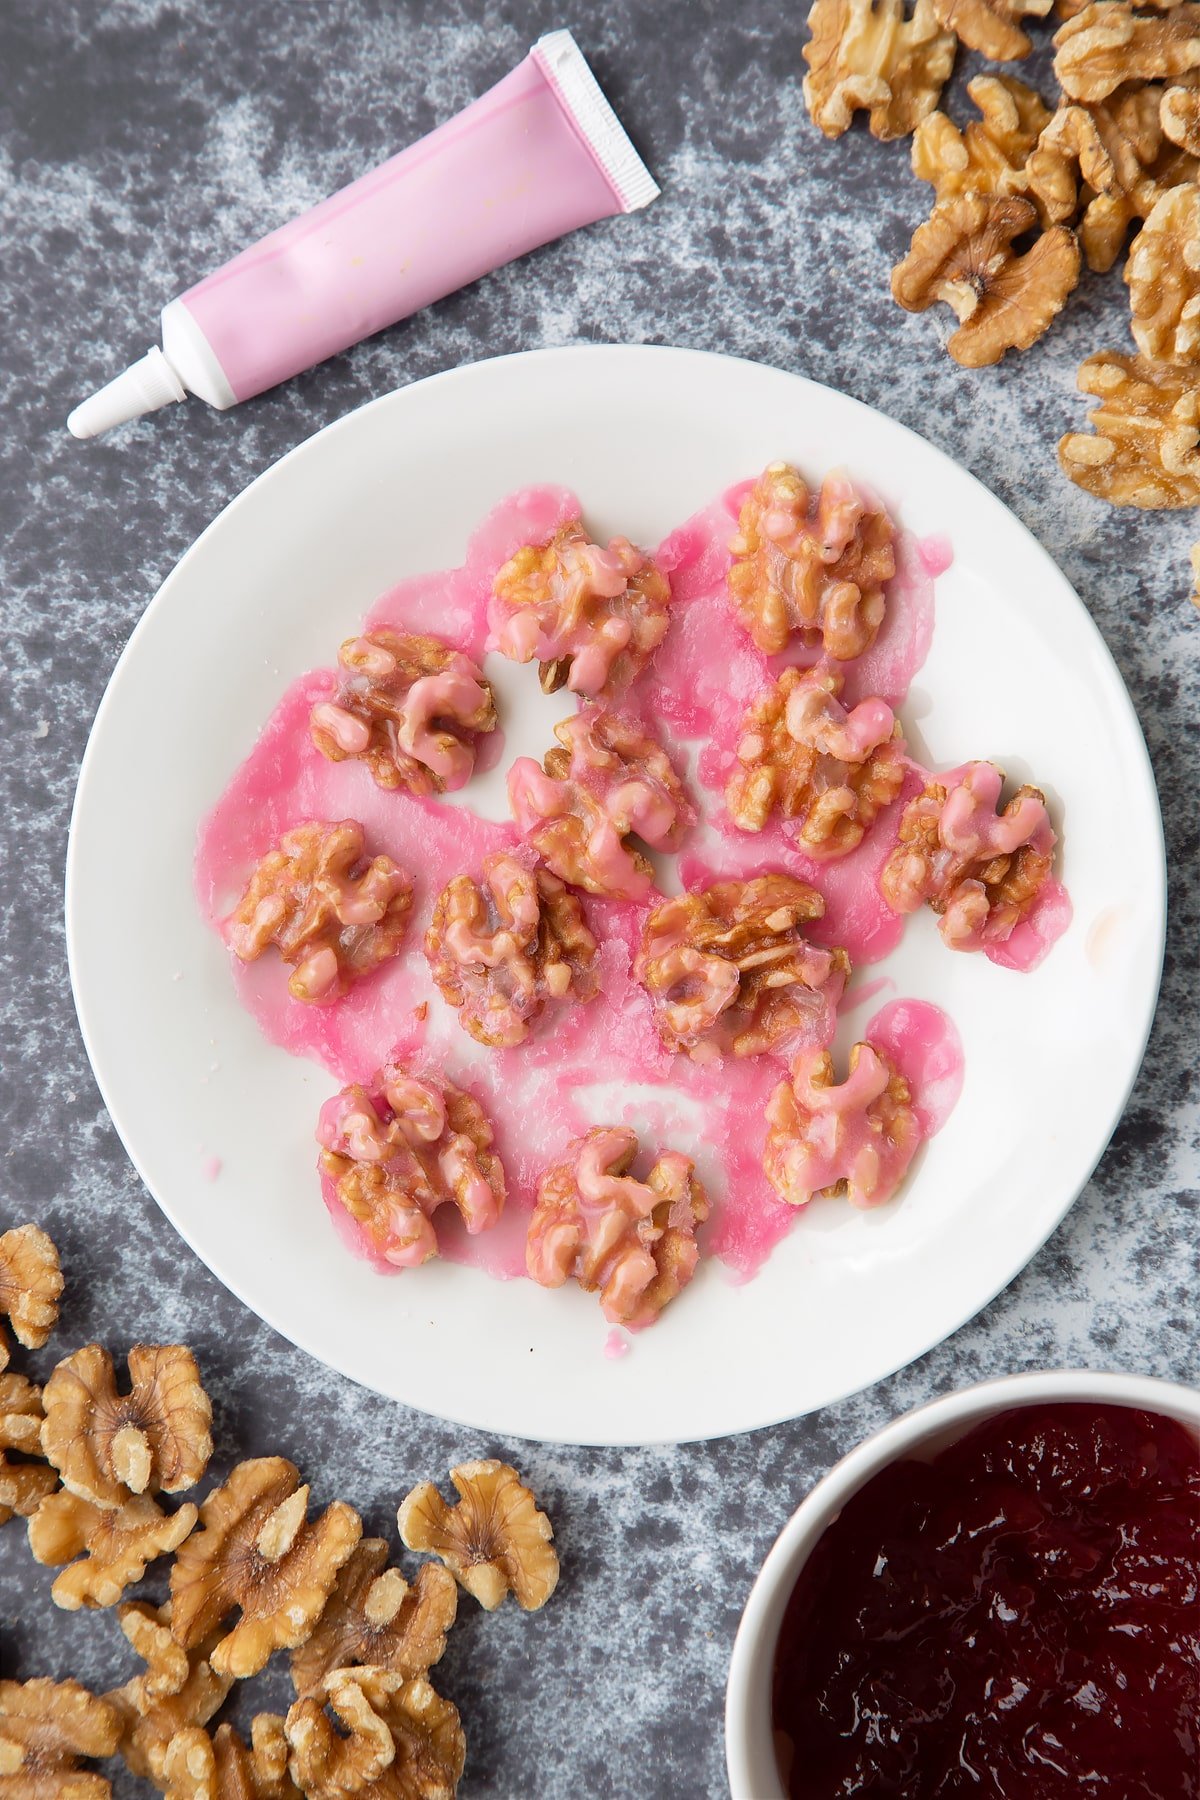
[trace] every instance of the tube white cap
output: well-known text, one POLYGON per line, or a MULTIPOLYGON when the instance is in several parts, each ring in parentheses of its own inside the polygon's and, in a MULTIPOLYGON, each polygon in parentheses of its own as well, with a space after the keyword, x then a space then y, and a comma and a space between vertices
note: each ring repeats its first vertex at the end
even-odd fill
POLYGON ((120 424, 184 399, 188 391, 174 366, 161 349, 156 347, 73 410, 67 421, 68 429, 76 438, 85 439, 97 436, 120 424))

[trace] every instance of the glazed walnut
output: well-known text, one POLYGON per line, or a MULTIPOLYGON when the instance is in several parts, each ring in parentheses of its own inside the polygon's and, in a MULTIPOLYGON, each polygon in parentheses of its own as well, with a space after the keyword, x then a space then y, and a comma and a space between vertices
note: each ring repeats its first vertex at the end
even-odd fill
POLYGON ((289 1749, 281 1716, 264 1713, 252 1718, 250 1747, 229 1724, 223 1722, 211 1736, 198 1726, 183 1727, 171 1741, 163 1758, 161 1783, 166 1800, 299 1800, 300 1794, 289 1773, 289 1749))
POLYGON ((933 0, 917 0, 907 17, 903 0, 814 0, 808 18, 811 40, 802 51, 809 68, 802 87, 812 122, 828 137, 837 138, 850 127, 855 110, 868 110, 871 133, 882 141, 905 136, 933 109, 952 68, 956 49, 955 35, 940 28, 933 0))
POLYGON ((1063 470, 1082 488, 1113 505, 1155 509, 1200 506, 1200 390, 1191 372, 1183 366, 1159 364, 1144 358, 1108 351, 1089 357, 1079 368, 1077 382, 1080 390, 1101 402, 1088 416, 1094 432, 1065 434, 1057 450, 1063 470))
POLYGON ((737 747, 739 765, 726 786, 726 803, 730 816, 742 830, 760 831, 776 808, 786 818, 800 821, 796 839, 811 856, 827 859, 843 856, 857 847, 881 810, 898 797, 905 775, 904 744, 891 709, 881 698, 866 698, 848 712, 836 698, 843 685, 839 677, 808 674, 789 667, 748 712, 737 747))
POLYGON ((23 1375, 7 1372, 0 1374, 0 1524, 7 1523, 13 1516, 28 1517, 36 1510, 42 1498, 57 1486, 57 1473, 40 1460, 40 1433, 43 1414, 41 1390, 23 1375))
POLYGON ((884 510, 868 504, 844 475, 827 475, 815 503, 798 471, 779 461, 768 466, 745 500, 740 513, 737 536, 729 543, 733 558, 727 582, 738 616, 760 650, 772 655, 784 649, 795 632, 803 642, 840 661, 853 660, 870 647, 882 623, 886 606, 885 585, 895 573, 894 526, 884 510))
POLYGON ((1200 185, 1189 183, 1169 190, 1155 204, 1131 248, 1124 277, 1130 291, 1133 336, 1140 350, 1149 359, 1194 366, 1200 359, 1200 185))
POLYGON ((253 961, 272 945, 293 969, 287 988, 296 1000, 328 1004, 399 951, 407 929, 412 901, 412 879, 383 854, 367 860, 362 825, 349 820, 334 824, 306 823, 283 835, 277 848, 260 860, 229 923, 228 942, 241 961, 253 961))
POLYGON ((650 891, 654 874, 648 860, 628 842, 632 834, 655 850, 676 851, 695 816, 682 784, 663 746, 634 720, 602 708, 588 707, 554 727, 560 746, 548 752, 542 768, 531 758, 516 759, 509 772, 507 792, 520 833, 557 877, 596 895, 639 900, 650 891))
POLYGON ((1037 227, 1037 211, 1030 201, 1017 195, 999 198, 967 193, 936 203, 931 216, 914 234, 908 254, 892 271, 893 298, 908 311, 924 311, 940 301, 949 305, 961 322, 946 344, 951 356, 963 366, 975 368, 996 363, 1010 349, 1026 349, 1041 337, 1062 308, 1079 275, 1079 248, 1073 233, 1063 225, 1041 232, 1023 254, 1013 249, 1014 241, 1037 227))
POLYGON ((548 1003, 590 1001, 599 989, 595 970, 596 942, 585 922, 580 903, 557 878, 544 869, 529 870, 510 853, 496 853, 484 858, 481 880, 463 873, 453 878, 438 898, 424 946, 435 982, 469 1034, 487 1047, 509 1047, 523 1042, 548 1003))
POLYGON ((298 1697, 317 1693, 329 1672, 359 1665, 389 1670, 407 1678, 425 1673, 444 1653, 447 1634, 456 1619, 458 1586, 448 1570, 435 1562, 423 1565, 411 1586, 397 1569, 387 1567, 389 1551, 384 1539, 363 1539, 342 1569, 323 1613, 309 1640, 291 1652, 291 1675, 298 1697))
POLYGON ((1073 100, 1092 102, 1104 100, 1126 82, 1172 80, 1200 67, 1200 5, 1183 3, 1157 15, 1138 12, 1124 0, 1096 0, 1062 25, 1053 40, 1056 50, 1053 69, 1065 94, 1073 100))
POLYGON ((450 1479, 460 1499, 450 1506, 432 1482, 416 1486, 398 1508, 400 1538, 410 1550, 436 1554, 463 1587, 487 1610, 494 1610, 510 1591, 524 1610, 539 1610, 552 1595, 559 1577, 559 1561, 552 1544, 553 1532, 549 1519, 538 1507, 534 1495, 511 1466, 489 1458, 451 1468, 450 1479))
POLYGON ((44 1387, 43 1451, 71 1492, 101 1507, 119 1507, 136 1494, 180 1491, 197 1483, 211 1456, 211 1406, 192 1353, 183 1346, 134 1346, 128 1354, 130 1393, 118 1394, 112 1357, 98 1344, 91 1344, 61 1361, 44 1387))
POLYGON ((997 61, 1010 61, 1025 57, 1031 49, 1031 41, 1018 22, 1022 17, 1044 18, 1050 11, 1053 0, 933 0, 934 13, 943 28, 953 32, 963 45, 997 61))
POLYGON ((543 1172, 527 1236, 527 1271, 540 1285, 557 1288, 573 1277, 586 1292, 599 1291, 602 1314, 612 1323, 636 1329, 651 1324, 694 1276, 699 1253, 694 1231, 708 1217, 709 1203, 690 1160, 677 1152, 661 1153, 642 1181, 628 1173, 639 1150, 636 1134, 628 1128, 600 1126, 568 1145, 562 1160, 543 1172))
POLYGON ((57 1682, 41 1678, 23 1682, 0 1680, 0 1791, 17 1800, 108 1800, 112 1786, 104 1776, 80 1768, 81 1758, 105 1758, 115 1753, 120 1735, 120 1720, 113 1708, 74 1680, 57 1682))
POLYGON ((425 1677, 408 1678, 381 1668, 339 1669, 326 1677, 321 1694, 297 1700, 287 1715, 286 1732, 291 1748, 292 1777, 310 1800, 453 1800, 465 1763, 466 1745, 457 1708, 437 1694, 425 1677))
POLYGON ((495 1226, 503 1210, 506 1189, 502 1165, 492 1149, 493 1131, 477 1100, 432 1071, 416 1072, 395 1061, 381 1069, 369 1088, 349 1085, 322 1109, 317 1136, 323 1147, 319 1163, 339 1203, 363 1230, 375 1255, 393 1267, 415 1267, 439 1254, 433 1214, 445 1204, 457 1207, 468 1232, 474 1235, 495 1226))
POLYGON ((613 539, 607 550, 590 541, 580 520, 561 526, 546 545, 524 545, 496 574, 489 616, 496 648, 519 664, 539 660, 541 685, 547 693, 566 685, 573 692, 593 698, 626 685, 642 668, 665 636, 669 622, 670 585, 653 560, 622 537, 613 539))
MULTIPOLYGON (((44 1347, 58 1318, 58 1303, 64 1286, 57 1249, 49 1236, 36 1225, 29 1223, 7 1230, 0 1237, 0 1315, 7 1317, 18 1342, 30 1350, 44 1347)), ((7 1367, 10 1354, 6 1335, 0 1326, 0 1371, 7 1367)))
POLYGON ((1055 838, 1040 790, 1022 785, 1000 811, 1003 774, 992 763, 971 763, 952 788, 933 782, 904 809, 898 843, 881 873, 881 889, 888 904, 898 913, 911 913, 927 902, 939 917, 939 931, 950 949, 969 951, 1004 942, 1030 911, 1050 877, 1055 838))
POLYGON ((835 1083, 830 1052, 813 1049, 801 1053, 768 1101, 764 1172, 783 1200, 794 1206, 804 1206, 818 1194, 844 1196, 857 1208, 873 1207, 890 1199, 899 1187, 923 1136, 907 1082, 883 1052, 862 1041, 851 1047, 847 1080, 835 1083))
POLYGON ((329 760, 362 759, 379 787, 426 795, 463 788, 473 772, 478 739, 497 727, 493 690, 473 660, 435 637, 403 634, 381 628, 344 642, 339 651, 340 680, 334 698, 316 703, 309 719, 313 743, 329 760))
POLYGON ((649 993, 659 1035, 669 1050, 685 1052, 697 1062, 713 1061, 724 1055, 785 1054, 812 1038, 826 1039, 850 966, 844 950, 816 947, 803 936, 803 925, 823 916, 825 902, 813 887, 779 872, 742 881, 728 881, 668 899, 653 910, 645 921, 633 974, 649 993))
POLYGON ((1051 116, 1038 94, 1021 81, 1009 76, 978 76, 968 83, 967 91, 982 117, 961 129, 939 110, 921 122, 914 134, 911 157, 914 175, 933 185, 937 201, 968 192, 991 196, 1023 194, 1030 184, 1026 164, 1051 116))
POLYGON ((233 1684, 232 1676, 216 1674, 200 1650, 186 1651, 177 1644, 170 1629, 170 1606, 157 1608, 145 1602, 129 1602, 118 1609, 119 1622, 128 1643, 145 1665, 144 1671, 103 1696, 120 1714, 122 1722, 121 1754, 131 1772, 165 1787, 164 1764, 168 1747, 179 1732, 207 1724, 226 1697, 233 1684))
POLYGON ((46 1495, 29 1521, 28 1535, 31 1551, 39 1563, 63 1568, 51 1587, 51 1599, 64 1610, 111 1607, 121 1600, 128 1588, 142 1579, 150 1562, 178 1550, 194 1527, 199 1513, 189 1502, 168 1514, 147 1495, 136 1496, 120 1508, 101 1508, 65 1489, 46 1495))
POLYGON ((213 1647, 209 1659, 215 1671, 240 1679, 259 1672, 275 1649, 296 1647, 309 1634, 329 1597, 338 1573, 361 1536, 361 1520, 351 1507, 335 1500, 315 1522, 307 1519, 309 1490, 291 1463, 276 1456, 238 1463, 225 1483, 207 1495, 200 1512, 201 1529, 178 1552, 171 1574, 172 1632, 184 1649, 192 1649, 219 1628, 233 1610, 240 1611, 240 1619, 213 1647))

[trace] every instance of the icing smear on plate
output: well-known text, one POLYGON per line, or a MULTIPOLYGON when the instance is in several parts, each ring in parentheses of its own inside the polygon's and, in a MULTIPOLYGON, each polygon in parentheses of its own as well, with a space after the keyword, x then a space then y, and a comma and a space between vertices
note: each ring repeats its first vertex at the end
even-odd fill
MULTIPOLYGON (((767 1103, 786 1072, 784 1060, 767 1054, 703 1064, 667 1052, 656 1030, 649 997, 631 973, 647 903, 583 896, 584 917, 597 942, 598 995, 587 1004, 546 1012, 527 1041, 511 1049, 485 1049, 468 1036, 432 981, 421 943, 436 899, 451 878, 520 843, 515 824, 481 818, 465 804, 380 788, 360 760, 330 761, 310 741, 310 713, 337 690, 332 666, 302 675, 281 698, 257 743, 199 829, 195 885, 203 916, 221 935, 255 865, 287 831, 309 820, 359 820, 370 855, 386 854, 413 878, 412 922, 400 954, 329 1006, 306 1004, 288 994, 288 969, 274 953, 248 963, 229 958, 239 996, 272 1044, 323 1065, 334 1083, 369 1083, 389 1059, 417 1059, 478 1101, 491 1123, 508 1182, 506 1210, 496 1228, 471 1236, 451 1206, 436 1213, 439 1254, 507 1278, 525 1273, 525 1232, 540 1174, 569 1141, 598 1123, 632 1125, 654 1153, 668 1148, 691 1157, 711 1202, 711 1217, 698 1233, 701 1249, 744 1279, 794 1226, 801 1210, 782 1203, 762 1172, 767 1103)), ((743 483, 670 533, 655 556, 671 585, 671 630, 620 703, 621 712, 654 725, 687 777, 701 816, 677 859, 658 858, 659 878, 667 890, 781 870, 812 884, 826 899, 825 915, 805 930, 815 944, 846 949, 855 974, 843 1011, 866 989, 858 973, 893 950, 905 926, 880 892, 880 872, 895 844, 902 805, 921 792, 930 775, 908 758, 900 796, 880 813, 856 849, 836 862, 806 855, 788 824, 774 817, 759 833, 744 833, 727 817, 723 798, 747 708, 790 659, 763 655, 748 637, 728 601, 725 582, 743 483)), ((581 512, 576 497, 559 487, 523 489, 495 509, 474 533, 462 568, 407 580, 375 603, 362 628, 431 632, 480 662, 487 646, 489 602, 496 570, 523 545, 543 542, 581 512)), ((845 666, 844 705, 876 695, 898 708, 927 653, 933 629, 933 577, 949 560, 945 540, 921 544, 900 529, 884 624, 866 654, 845 666)), ((855 1035, 887 1053, 908 1082, 923 1137, 940 1129, 962 1085, 962 1052, 954 1025, 938 1008, 900 997, 883 1006, 855 1035)), ((1056 883, 1008 942, 984 952, 1013 968, 1032 967, 1069 919, 1069 903, 1056 883)), ((325 1197, 339 1233, 362 1254, 363 1234, 338 1203, 325 1175, 325 1197)), ((479 766, 501 753, 497 732, 479 766)), ((563 718, 575 711, 575 696, 563 693, 563 718)), ((814 1024, 814 1042, 823 1043, 829 1028, 814 1024)))

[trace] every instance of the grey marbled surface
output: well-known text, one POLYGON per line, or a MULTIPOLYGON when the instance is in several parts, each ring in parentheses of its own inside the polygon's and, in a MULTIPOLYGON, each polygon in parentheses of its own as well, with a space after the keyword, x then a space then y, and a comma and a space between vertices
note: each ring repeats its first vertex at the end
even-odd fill
MULTIPOLYGON (((0 12, 0 591, 4 612, 3 755, 3 1224, 34 1216, 61 1243, 70 1283, 59 1342, 184 1339, 195 1346, 214 1394, 219 1454, 286 1452, 387 1531, 397 1491, 466 1455, 509 1449, 379 1400, 318 1367, 254 1319, 181 1247, 134 1176, 95 1091, 73 1019, 60 913, 68 809, 88 728, 111 667, 146 602, 202 526, 255 475, 316 428, 399 383, 495 352, 582 340, 674 342, 757 357, 843 388, 924 432, 998 492, 1055 555, 1102 627, 1135 700, 1153 756, 1166 819, 1173 906, 1162 1002, 1141 1080, 1096 1176, 1050 1244, 986 1311, 913 1368, 818 1416, 730 1442, 627 1453, 510 1447, 555 1519, 566 1568, 560 1595, 541 1617, 464 1611, 437 1680, 463 1710, 471 1745, 464 1795, 698 1796, 723 1792, 722 1690, 734 1628, 756 1566, 801 1492, 861 1435, 916 1402, 987 1373, 1062 1363, 1200 1376, 1196 1316, 1198 898, 1196 780, 1200 621, 1185 599, 1193 518, 1109 513, 1059 478, 1052 444, 1083 416, 1073 369, 1093 347, 1127 344, 1123 286, 1089 277, 1048 340, 997 369, 967 374, 944 357, 945 318, 899 314, 887 298, 887 273, 924 208, 903 147, 877 144, 862 131, 829 145, 808 125, 800 97, 803 6, 617 0, 564 15, 539 0, 5 0, 0 12), (515 63, 541 29, 573 25, 666 192, 639 220, 579 233, 254 403, 220 417, 195 402, 86 447, 62 429, 70 404, 145 347, 162 302, 244 244, 459 108, 515 63)), ((105 1685, 130 1667, 112 1618, 55 1616, 17 1525, 0 1536, 1 1672, 74 1675, 105 1685)))

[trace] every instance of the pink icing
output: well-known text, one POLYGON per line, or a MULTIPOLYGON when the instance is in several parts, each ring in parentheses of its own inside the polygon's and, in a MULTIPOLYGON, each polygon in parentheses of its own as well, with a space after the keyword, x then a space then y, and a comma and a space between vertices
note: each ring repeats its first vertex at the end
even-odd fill
POLYGON ((613 1328, 607 1335, 604 1342, 603 1351, 604 1356, 610 1360, 618 1360, 627 1355, 631 1347, 631 1340, 624 1332, 617 1328, 613 1328))
MULTIPOLYGON (((203 914, 220 933, 254 863, 287 829, 307 819, 361 820, 369 854, 385 853, 416 878, 412 924, 399 956, 331 1007, 306 1006, 287 995, 287 970, 271 952, 247 967, 230 960, 239 994, 271 1041, 320 1063, 339 1082, 367 1082, 389 1058, 417 1056, 475 1095, 492 1123, 509 1185, 505 1212, 495 1228, 471 1237, 452 1207, 438 1213, 440 1254, 509 1278, 525 1273, 525 1232, 541 1173, 596 1121, 634 1124, 649 1147, 691 1155, 712 1202, 712 1216, 698 1234, 702 1252, 720 1257, 739 1278, 751 1275, 799 1216, 777 1198, 762 1172, 766 1104, 785 1067, 771 1056, 698 1064, 667 1054, 655 1029, 648 997, 631 976, 646 904, 587 898, 584 912, 598 943, 599 994, 591 1003, 548 1010, 525 1045, 481 1053, 433 989, 421 947, 434 900, 452 874, 478 871, 485 855, 517 845, 514 825, 483 820, 462 806, 379 789, 362 763, 328 761, 311 745, 310 709, 334 690, 331 671, 318 669, 293 683, 199 832, 196 888, 203 914), (592 1102, 586 1092, 604 1086, 624 1098, 592 1102)), ((746 707, 783 663, 760 655, 739 626, 724 594, 728 542, 745 483, 672 532, 656 554, 672 585, 672 630, 621 705, 680 740, 711 737, 693 766, 708 816, 678 864, 686 887, 780 868, 812 883, 826 896, 826 916, 808 929, 816 944, 846 946, 857 971, 891 951, 905 925, 879 895, 878 872, 893 845, 900 806, 923 786, 923 772, 912 770, 899 801, 881 815, 856 851, 835 863, 818 864, 802 855, 777 821, 753 837, 734 829, 719 804, 746 707)), ((407 580, 374 605, 363 626, 436 632, 477 660, 483 653, 492 576, 522 543, 543 541, 580 510, 576 498, 560 488, 525 489, 495 510, 472 536, 462 568, 407 580)), ((865 699, 899 705, 928 648, 934 610, 928 559, 901 530, 886 622, 868 656, 845 668, 848 714, 865 699)), ((961 1083, 962 1059, 954 1029, 936 1009, 894 1000, 863 1034, 889 1052, 908 1079, 926 1136, 941 1125, 961 1083)), ((857 980, 847 1004, 861 1004, 883 984, 857 980)), ((354 1243, 353 1222, 334 1204, 335 1226, 354 1243)), ((1052 930, 1052 916, 1029 929, 1052 930)))
POLYGON ((216 1181, 220 1175, 223 1166, 220 1158, 214 1155, 206 1158, 203 1163, 201 1172, 206 1181, 216 1181))

